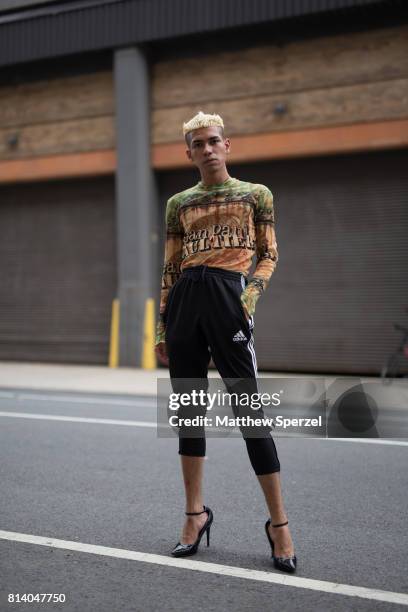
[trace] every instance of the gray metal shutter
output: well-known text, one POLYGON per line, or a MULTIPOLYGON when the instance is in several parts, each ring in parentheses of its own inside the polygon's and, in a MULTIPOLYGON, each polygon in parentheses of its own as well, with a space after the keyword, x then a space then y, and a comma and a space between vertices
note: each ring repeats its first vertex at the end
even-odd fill
POLYGON ((398 338, 392 327, 393 321, 408 319, 404 309, 408 304, 408 196, 407 151, 310 159, 270 164, 254 172, 254 181, 269 183, 275 196, 276 210, 276 228, 280 259, 268 291, 258 304, 256 344, 260 366, 278 370, 362 374, 378 374, 385 358, 396 346, 398 338))
POLYGON ((81 180, 72 180, 4 186, 0 186, 0 360, 16 360, 107 364, 109 343, 111 303, 116 291, 116 265, 114 199, 114 182, 112 177, 81 180))
MULTIPOLYGON (((408 304, 408 151, 398 151, 279 161, 229 167, 230 176, 267 185, 274 194, 279 263, 266 292, 258 302, 255 318, 255 346, 259 368, 288 372, 309 372, 355 374, 378 374, 385 359, 397 347, 399 336, 392 327, 394 320, 408 326, 408 316, 405 310, 408 304)), ((177 191, 188 185, 186 173, 179 173, 177 191)), ((169 191, 169 175, 163 182, 165 192, 169 191)), ((197 175, 189 172, 190 185, 196 181, 197 175)), ((178 181, 173 172, 171 185, 178 181)))

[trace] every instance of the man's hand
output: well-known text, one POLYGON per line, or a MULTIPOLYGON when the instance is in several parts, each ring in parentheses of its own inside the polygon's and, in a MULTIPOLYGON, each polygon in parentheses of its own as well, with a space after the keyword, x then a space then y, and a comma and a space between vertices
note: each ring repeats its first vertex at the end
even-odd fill
POLYGON ((155 352, 158 359, 161 364, 168 366, 169 362, 168 356, 167 353, 166 343, 165 342, 161 342, 155 346, 155 352))
POLYGON ((244 311, 247 321, 250 319, 250 315, 249 315, 247 310, 244 304, 243 303, 243 307, 244 311))

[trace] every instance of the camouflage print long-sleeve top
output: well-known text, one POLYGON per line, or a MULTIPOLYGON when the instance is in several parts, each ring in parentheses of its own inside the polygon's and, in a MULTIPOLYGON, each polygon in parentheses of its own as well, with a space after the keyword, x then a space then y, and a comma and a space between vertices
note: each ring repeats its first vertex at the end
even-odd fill
POLYGON ((175 195, 168 200, 166 211, 166 239, 161 291, 160 312, 157 328, 156 344, 165 340, 165 327, 162 317, 165 310, 169 290, 178 279, 184 269, 202 264, 239 272, 247 277, 250 269, 254 253, 256 253, 256 266, 252 278, 241 294, 241 301, 250 315, 254 313, 257 300, 266 287, 278 261, 278 256, 274 225, 274 215, 273 196, 269 189, 263 185, 246 182, 230 177, 225 182, 215 185, 204 185, 201 181, 193 187, 175 195))

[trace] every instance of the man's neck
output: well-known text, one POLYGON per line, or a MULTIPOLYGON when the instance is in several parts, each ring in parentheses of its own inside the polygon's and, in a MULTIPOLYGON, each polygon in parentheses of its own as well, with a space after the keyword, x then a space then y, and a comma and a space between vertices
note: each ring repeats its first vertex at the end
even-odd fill
POLYGON ((204 185, 211 185, 224 183, 228 179, 231 177, 229 175, 225 167, 225 169, 212 173, 201 173, 201 180, 204 185))

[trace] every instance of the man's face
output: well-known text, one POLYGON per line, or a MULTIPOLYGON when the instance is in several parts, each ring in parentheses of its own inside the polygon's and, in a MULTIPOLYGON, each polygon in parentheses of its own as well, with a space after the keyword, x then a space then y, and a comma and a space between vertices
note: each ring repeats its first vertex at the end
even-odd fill
POLYGON ((200 128, 192 132, 190 138, 190 145, 186 152, 188 157, 199 169, 210 173, 224 167, 227 155, 230 148, 230 140, 227 138, 223 138, 221 129, 215 126, 214 127, 200 128))

